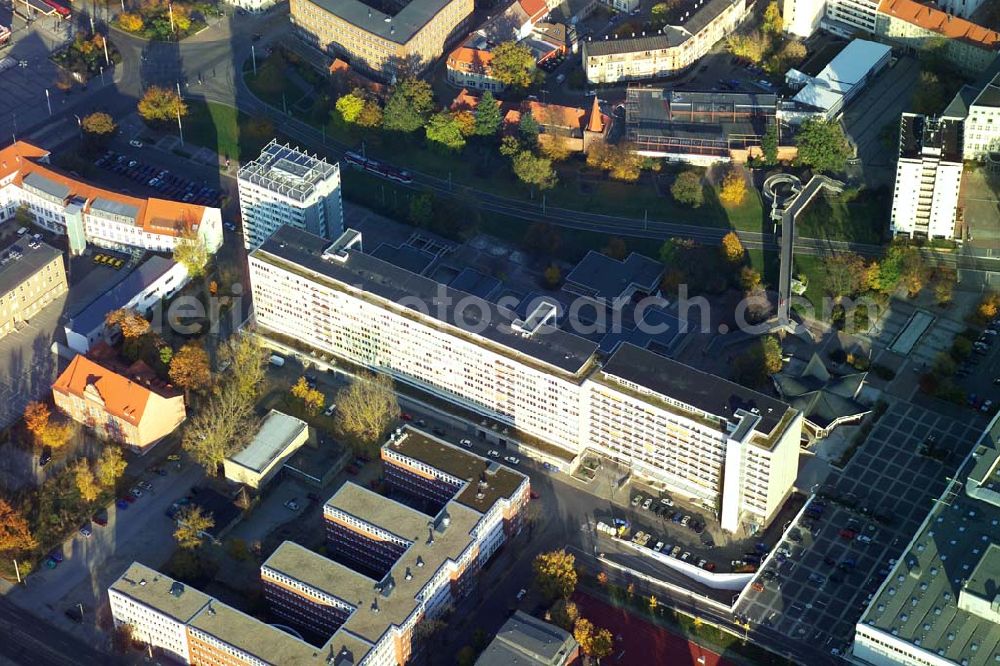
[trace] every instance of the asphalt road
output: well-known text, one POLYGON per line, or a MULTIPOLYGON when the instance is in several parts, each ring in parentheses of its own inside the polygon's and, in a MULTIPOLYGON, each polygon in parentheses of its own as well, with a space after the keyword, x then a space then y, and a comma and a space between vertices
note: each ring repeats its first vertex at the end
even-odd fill
POLYGON ((93 649, 85 643, 47 624, 39 622, 38 618, 26 611, 15 606, 5 599, 0 598, 0 650, 0 656, 16 664, 64 666, 75 666, 79 664, 112 664, 119 663, 118 659, 93 649))

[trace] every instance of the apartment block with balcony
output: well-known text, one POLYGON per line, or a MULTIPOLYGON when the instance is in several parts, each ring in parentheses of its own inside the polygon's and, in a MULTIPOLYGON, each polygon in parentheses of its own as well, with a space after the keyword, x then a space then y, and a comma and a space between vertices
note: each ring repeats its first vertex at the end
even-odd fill
POLYGON ((62 253, 56 249, 31 237, 23 237, 0 251, 0 338, 14 331, 27 323, 44 308, 68 291, 68 286, 62 253))
POLYGON ((582 65, 588 81, 592 83, 605 84, 675 75, 688 68, 708 53, 715 44, 737 29, 748 14, 746 0, 699 0, 694 3, 690 17, 675 25, 665 26, 656 33, 634 35, 630 37, 582 42, 582 65))
POLYGON ((273 140, 262 150, 260 155, 240 168, 237 179, 245 247, 250 248, 258 246, 278 228, 286 224, 325 237, 338 237, 343 231, 343 212, 339 163, 329 164, 326 160, 273 140))
POLYGON ((962 170, 962 122, 954 119, 930 117, 918 114, 903 113, 900 128, 899 154, 891 214, 890 230, 894 235, 915 238, 954 238, 962 170))
POLYGON ((418 74, 444 53, 446 47, 465 32, 474 10, 474 0, 393 0, 366 3, 359 0, 290 0, 291 21, 297 34, 307 43, 326 53, 342 57, 355 67, 381 80, 391 81, 401 76, 418 74))
POLYGON ((49 166, 49 153, 45 150, 19 141, 0 150, 0 221, 11 219, 18 208, 24 206, 38 226, 54 233, 67 236, 69 249, 72 254, 81 254, 89 243, 100 247, 124 249, 136 248, 166 252, 172 250, 182 238, 192 236, 200 239, 211 254, 223 244, 221 209, 153 198, 143 199, 92 186, 49 166))
MULTIPOLYGON (((248 258, 257 324, 262 333, 291 339, 317 352, 347 359, 472 410, 576 456, 589 449, 628 463, 637 474, 700 498, 714 510, 720 507, 723 528, 735 531, 742 522, 766 523, 774 516, 794 482, 802 417, 787 405, 624 342, 606 361, 595 344, 557 327, 554 307, 544 301, 522 318, 487 301, 450 288, 364 253, 357 232, 349 232, 333 243, 284 227, 248 258)), ((438 474, 418 466, 387 467, 389 481, 432 504, 447 501, 448 491, 463 476, 438 474)), ((391 448, 382 453, 392 459, 391 448)))

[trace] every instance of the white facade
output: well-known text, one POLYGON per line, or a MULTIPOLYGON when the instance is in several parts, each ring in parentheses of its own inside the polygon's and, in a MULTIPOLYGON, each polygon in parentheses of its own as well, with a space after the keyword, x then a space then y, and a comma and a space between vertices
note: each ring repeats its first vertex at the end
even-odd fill
POLYGON ((248 257, 256 321, 260 326, 358 364, 392 374, 395 378, 499 420, 577 455, 589 448, 628 464, 638 474, 664 483, 671 489, 697 497, 714 510, 725 502, 726 529, 735 530, 741 518, 766 524, 791 490, 796 473, 801 415, 796 412, 790 422, 784 423, 777 441, 763 442, 757 431, 743 429, 740 436, 720 430, 722 415, 709 415, 674 398, 639 388, 645 395, 637 398, 630 383, 599 370, 576 377, 543 368, 533 359, 518 360, 516 352, 493 351, 497 346, 434 318, 330 278, 310 279, 300 271, 281 267, 262 248, 248 257), (739 445, 738 465, 724 466, 728 449, 739 445))
POLYGON ((949 14, 962 17, 969 20, 972 16, 987 0, 936 0, 935 4, 941 10, 949 14))
MULTIPOLYGON (((963 167, 958 146, 953 146, 954 155, 949 155, 948 143, 942 143, 940 133, 924 128, 942 126, 951 121, 933 119, 904 112, 901 124, 901 153, 898 160, 891 215, 890 229, 893 234, 912 237, 950 239, 955 237, 955 227, 963 167), (907 134, 919 134, 908 139, 907 134)), ((956 132, 954 142, 958 141, 956 132)))
POLYGON ((831 20, 844 24, 848 27, 872 33, 876 32, 876 20, 879 0, 829 0, 827 4, 826 17, 831 20))
POLYGON ((227 4, 252 13, 260 13, 266 11, 279 4, 281 0, 226 0, 227 4))
POLYGON ((257 159, 243 166, 238 173, 238 187, 245 245, 248 249, 258 246, 282 225, 288 225, 328 238, 339 236, 343 229, 343 212, 340 186, 341 182, 339 166, 272 140, 257 159))
POLYGON ((186 622, 178 620, 112 588, 108 588, 109 598, 115 628, 127 624, 131 629, 133 640, 164 650, 183 663, 190 663, 190 655, 187 637, 186 622))
POLYGON ((819 26, 826 10, 826 0, 784 0, 782 8, 782 14, 784 29, 788 34, 802 38, 806 38, 812 35, 819 26))

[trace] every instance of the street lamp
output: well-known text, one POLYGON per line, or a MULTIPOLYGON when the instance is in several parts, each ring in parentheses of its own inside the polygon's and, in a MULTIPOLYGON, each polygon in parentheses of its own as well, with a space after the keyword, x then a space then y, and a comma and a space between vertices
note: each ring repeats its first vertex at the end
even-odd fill
POLYGON ((82 120, 80 116, 76 114, 73 114, 77 121, 80 136, 81 140, 83 138, 82 125, 82 120))
POLYGON ((51 117, 52 113, 50 95, 49 91, 46 87, 45 92, 48 109, 48 112, 51 117))
POLYGON ((179 80, 176 85, 177 89, 178 103, 175 108, 176 110, 177 119, 179 131, 180 142, 182 147, 184 146, 184 142, 183 131, 181 120, 180 107, 181 94, 179 80))

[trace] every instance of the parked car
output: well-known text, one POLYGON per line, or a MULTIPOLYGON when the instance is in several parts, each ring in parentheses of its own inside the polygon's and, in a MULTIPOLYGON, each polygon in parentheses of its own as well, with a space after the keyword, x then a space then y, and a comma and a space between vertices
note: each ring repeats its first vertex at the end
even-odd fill
POLYGON ((653 549, 656 552, 661 552, 665 544, 661 541, 657 541, 657 542, 653 549))
POLYGON ((411 414, 404 412, 402 412, 400 416, 401 420, 408 422, 413 420, 413 416, 411 414))
POLYGON ((140 140, 136 139, 133 139, 129 141, 129 145, 136 148, 142 148, 143 144, 140 140))
POLYGON ((292 511, 296 511, 300 508, 296 498, 292 498, 284 503, 284 507, 292 511))
POLYGON ((667 507, 671 507, 674 506, 674 502, 669 498, 661 498, 660 500, 661 504, 667 507))
POLYGON ((500 458, 500 452, 496 450, 490 450, 487 455, 490 457, 495 458, 500 458))
POLYGON ((79 532, 84 538, 88 538, 92 535, 92 530, 89 524, 90 523, 86 523, 80 527, 79 532))
POLYGON ((97 525, 103 527, 107 525, 108 521, 108 517, 106 512, 100 511, 92 516, 92 522, 97 525))
POLYGON ((331 403, 323 412, 325 416, 330 417, 333 415, 336 409, 336 405, 335 403, 331 403))
POLYGON ((172 462, 180 461, 180 455, 178 454, 172 454, 167 456, 166 460, 172 462))
POLYGON ((652 504, 653 499, 651 498, 646 498, 642 504, 642 508, 645 510, 649 510, 652 504))
POLYGON ((644 496, 639 493, 632 498, 631 503, 631 507, 637 507, 643 502, 644 496))
POLYGON ((51 447, 44 447, 39 457, 39 467, 43 467, 48 464, 51 460, 52 456, 51 447))
POLYGON ((506 462, 512 465, 516 465, 520 463, 520 459, 518 457, 514 456, 507 456, 504 458, 505 462, 506 462))
POLYGON ((472 442, 471 440, 467 438, 463 438, 459 442, 461 446, 467 448, 471 449, 472 447, 472 442))
POLYGON ((517 601, 521 601, 527 593, 526 589, 522 588, 518 592, 516 596, 517 601))
POLYGON ((61 547, 55 549, 51 551, 48 557, 58 563, 64 562, 64 555, 62 551, 61 547))
POLYGON ((116 502, 116 506, 119 510, 123 510, 128 509, 129 503, 123 498, 119 498, 116 502))

